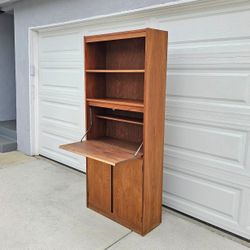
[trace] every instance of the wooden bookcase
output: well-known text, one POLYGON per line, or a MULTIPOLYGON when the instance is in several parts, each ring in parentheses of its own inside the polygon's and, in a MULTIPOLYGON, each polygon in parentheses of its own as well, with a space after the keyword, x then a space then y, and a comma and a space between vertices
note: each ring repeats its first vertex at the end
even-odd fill
POLYGON ((164 125, 167 46, 167 32, 148 28, 147 29, 85 37, 86 118, 87 126, 86 140, 61 146, 64 149, 87 157, 87 206, 96 211, 143 235, 161 223, 163 162, 164 125))

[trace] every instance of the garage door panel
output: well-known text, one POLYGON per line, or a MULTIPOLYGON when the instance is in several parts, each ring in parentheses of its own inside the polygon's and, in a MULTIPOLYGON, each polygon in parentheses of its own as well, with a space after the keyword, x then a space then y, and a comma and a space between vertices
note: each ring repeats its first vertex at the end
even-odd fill
MULTIPOLYGON (((244 174, 249 175, 249 174, 248 170, 247 172, 248 166, 244 166, 237 164, 232 163, 224 160, 217 159, 213 157, 208 156, 204 156, 204 154, 192 153, 193 152, 178 149, 169 147, 166 147, 164 151, 165 159, 165 165, 164 163, 165 168, 169 168, 169 165, 178 168, 177 166, 184 167, 182 168, 186 168, 187 172, 189 170, 188 166, 190 166, 190 171, 191 169, 197 173, 201 172, 205 172, 206 168, 215 173, 219 171, 221 175, 223 171, 230 174, 230 175, 234 176, 235 174, 244 175, 244 174)), ((239 178, 233 178, 236 180, 239 178)), ((219 177, 222 179, 224 178, 219 177)))
POLYGON ((181 100, 173 99, 169 97, 167 101, 166 110, 166 117, 169 119, 179 120, 186 121, 208 125, 215 126, 219 126, 227 128, 247 130, 250 130, 250 108, 247 106, 225 105, 221 105, 213 103, 186 101, 181 100))
POLYGON ((40 92, 41 94, 42 95, 46 97, 51 97, 63 99, 64 97, 65 96, 69 98, 74 98, 78 97, 78 98, 82 97, 82 94, 80 94, 82 90, 78 90, 73 87, 73 88, 65 86, 64 86, 46 85, 45 87, 41 88, 40 92))
POLYGON ((79 50, 72 51, 58 50, 59 51, 55 51, 47 53, 43 53, 40 58, 40 61, 41 63, 58 62, 60 63, 62 60, 68 62, 80 62, 79 57, 79 50))
POLYGON ((221 228, 227 228, 228 231, 235 231, 235 229, 239 230, 240 232, 240 226, 238 222, 237 218, 233 218, 227 215, 225 215, 214 210, 209 208, 204 208, 206 207, 202 204, 197 204, 181 198, 171 194, 173 193, 168 193, 164 192, 163 195, 163 202, 168 204, 168 206, 172 208, 204 221, 217 226, 221 228))
POLYGON ((60 121, 66 124, 71 124, 77 126, 79 126, 79 111, 80 113, 79 107, 71 105, 66 105, 59 103, 51 102, 47 101, 43 101, 41 104, 42 107, 40 111, 42 116, 51 120, 60 121))
POLYGON ((232 165, 227 165, 223 162, 212 161, 203 157, 197 158, 199 157, 194 157, 187 155, 181 155, 174 151, 170 151, 170 153, 165 151, 164 165, 165 169, 176 170, 189 174, 193 174, 201 177, 205 175, 206 179, 217 180, 218 182, 227 183, 224 185, 233 187, 235 186, 250 189, 250 174, 243 169, 239 168, 235 168, 237 167, 232 165))
POLYGON ((234 71, 238 69, 248 69, 250 65, 249 56, 250 58, 250 45, 249 40, 245 39, 231 39, 213 40, 211 37, 207 40, 198 39, 195 41, 185 42, 181 43, 171 44, 169 51, 169 69, 174 69, 179 68, 186 69, 190 70, 195 69, 195 70, 203 68, 206 70, 213 69, 217 69, 225 71, 228 69, 230 69, 234 71))
POLYGON ((79 129, 77 127, 73 126, 68 126, 62 123, 59 123, 43 118, 41 122, 42 128, 41 132, 45 132, 57 135, 58 136, 66 138, 69 140, 76 141, 80 141, 81 137, 78 133, 79 131, 79 129))
MULTIPOLYGON (((187 41, 206 40, 210 39, 215 41, 220 40, 227 38, 244 37, 249 36, 248 22, 245 20, 249 20, 249 12, 239 10, 237 12, 235 7, 230 13, 225 13, 224 11, 229 5, 224 9, 220 9, 220 7, 214 6, 213 7, 215 11, 209 12, 206 6, 202 7, 205 13, 194 14, 191 18, 181 18, 175 17, 171 20, 170 14, 171 16, 171 12, 167 15, 165 12, 158 22, 158 27, 162 29, 169 30, 171 34, 171 41, 180 42, 187 41), (218 14, 217 10, 222 12, 219 13, 218 14), (207 12, 204 10, 207 9, 207 12)), ((189 15, 196 10, 192 9, 185 13, 189 15)))
POLYGON ((39 77, 40 77, 41 88, 47 90, 45 89, 49 86, 56 87, 63 88, 64 91, 66 87, 67 88, 74 90, 76 95, 79 95, 80 87, 78 83, 80 82, 78 81, 82 81, 82 73, 77 69, 51 69, 41 68, 39 77))
POLYGON ((165 140, 166 144, 172 147, 181 148, 190 151, 204 154, 212 157, 216 157, 241 164, 243 163, 245 154, 246 133, 240 132, 242 131, 229 130, 201 125, 197 124, 191 124, 172 121, 167 121, 166 126, 166 131, 167 131, 165 140))
MULTIPOLYGON (((79 129, 77 125, 77 122, 75 123, 71 121, 68 121, 68 122, 64 120, 57 119, 53 117, 54 118, 47 117, 45 114, 41 120, 41 125, 44 126, 44 125, 46 126, 45 124, 49 123, 55 126, 57 125, 61 128, 59 129, 64 129, 65 127, 67 128, 71 128, 75 130, 75 131, 79 131, 79 129)), ((41 130, 42 132, 42 129, 41 130)))
POLYGON ((71 137, 66 135, 62 136, 54 131, 41 131, 40 134, 41 134, 39 143, 40 147, 40 154, 47 156, 48 151, 51 151, 53 154, 58 156, 58 159, 52 158, 62 163, 62 159, 71 159, 72 162, 74 160, 73 159, 80 164, 82 164, 83 157, 79 157, 74 155, 59 148, 59 145, 70 143, 76 139, 79 140, 79 138, 74 138, 73 136, 71 137))
POLYGON ((81 61, 77 61, 69 62, 65 60, 61 59, 63 60, 61 60, 57 62, 50 60, 52 61, 46 62, 40 62, 40 67, 44 69, 60 69, 64 70, 73 69, 79 69, 79 73, 81 68, 82 69, 81 65, 82 63, 81 61))
POLYGON ((40 155, 45 156, 51 159, 64 164, 65 161, 65 164, 74 168, 84 171, 84 166, 85 165, 81 165, 82 160, 82 159, 77 160, 76 158, 71 156, 72 155, 65 154, 61 151, 57 152, 59 151, 49 148, 45 147, 41 147, 40 150, 40 155), (81 167, 81 166, 82 166, 82 170, 81 167))
POLYGON ((84 158, 70 153, 63 150, 59 148, 59 145, 70 143, 72 140, 68 138, 59 136, 53 133, 47 132, 41 132, 42 136, 41 135, 40 146, 40 154, 44 156, 48 157, 54 160, 64 163, 69 166, 74 167, 80 170, 84 170, 85 166, 85 160, 84 158))
POLYGON ((174 98, 170 96, 169 95, 166 105, 171 108, 173 107, 186 108, 193 110, 200 110, 210 112, 219 113, 223 113, 228 115, 228 118, 234 120, 234 119, 238 114, 238 118, 241 118, 241 120, 246 122, 250 120, 250 105, 235 104, 227 103, 220 103, 216 102, 216 100, 212 102, 208 102, 200 99, 192 100, 194 99, 184 100, 184 98, 174 98))
POLYGON ((40 38, 42 39, 42 43, 40 43, 40 50, 42 54, 48 53, 52 54, 51 53, 59 51, 77 51, 81 50, 81 40, 79 40, 79 34, 78 32, 74 32, 70 33, 65 31, 65 33, 57 33, 45 34, 41 34, 40 38))
POLYGON ((212 213, 216 216, 219 216, 225 219, 231 220, 236 222, 238 215, 238 210, 240 199, 240 190, 235 188, 228 187, 209 180, 199 178, 179 172, 170 170, 166 170, 164 173, 164 178, 166 179, 166 183, 164 185, 164 190, 166 193, 166 197, 170 197, 171 200, 175 199, 192 204, 193 206, 204 210, 204 212, 212 213))
POLYGON ((231 219, 224 215, 209 209, 204 209, 204 207, 194 203, 190 203, 190 202, 173 195, 169 193, 164 193, 163 196, 163 202, 167 203, 169 207, 170 207, 178 211, 180 211, 193 217, 201 220, 216 226, 220 228, 227 228, 228 231, 233 231, 233 227, 235 230, 235 228, 239 229, 239 226, 236 220, 231 219))
POLYGON ((207 128, 213 131, 215 127, 222 136, 217 137, 222 139, 221 144, 216 145, 212 144, 209 146, 214 149, 220 145, 221 146, 216 153, 216 155, 208 154, 204 154, 204 150, 200 152, 209 140, 207 141, 205 136, 198 136, 200 132, 193 131, 194 136, 192 140, 195 140, 194 144, 203 141, 196 152, 188 146, 184 147, 182 145, 182 140, 179 135, 177 135, 179 139, 180 147, 171 147, 167 145, 168 137, 169 135, 173 143, 171 144, 176 144, 174 134, 170 135, 167 127, 165 136, 166 146, 165 151, 169 157, 174 155, 184 159, 199 162, 205 161, 207 164, 216 168, 223 168, 227 171, 233 171, 250 174, 250 149, 249 145, 250 127, 250 111, 249 106, 224 105, 220 104, 178 100, 173 101, 168 99, 168 104, 166 114, 167 119, 166 124, 173 122, 176 124, 188 124, 184 126, 190 126, 195 128, 197 124, 203 128, 207 128), (226 158, 224 153, 221 158, 219 152, 227 150, 227 147, 232 147, 229 151, 234 150, 230 157, 234 156, 233 159, 226 158), (226 136, 228 140, 222 138, 226 136))
POLYGON ((177 97, 189 99, 189 98, 203 100, 208 100, 214 103, 219 102, 232 103, 247 104, 249 100, 250 79, 248 73, 232 72, 190 72, 186 73, 184 72, 180 72, 170 71, 168 74, 168 84, 167 89, 168 97, 177 97))
POLYGON ((40 142, 40 144, 42 147, 51 148, 55 147, 55 150, 53 151, 60 152, 65 152, 63 151, 57 147, 58 143, 65 144, 70 142, 70 138, 67 138, 67 136, 61 136, 53 132, 47 131, 41 131, 41 135, 42 135, 40 142))
POLYGON ((78 32, 73 32, 65 31, 63 32, 52 32, 41 34, 39 40, 39 153, 70 166, 85 171, 85 160, 84 158, 58 148, 62 144, 80 140, 84 131, 83 96, 83 41, 82 35, 78 32))

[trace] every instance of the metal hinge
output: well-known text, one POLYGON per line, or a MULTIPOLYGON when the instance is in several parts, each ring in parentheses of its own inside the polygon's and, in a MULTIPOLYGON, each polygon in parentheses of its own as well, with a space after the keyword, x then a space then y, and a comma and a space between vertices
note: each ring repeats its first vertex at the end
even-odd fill
POLYGON ((90 126, 89 127, 83 136, 80 141, 82 142, 85 137, 86 137, 88 133, 91 129, 93 125, 93 118, 92 109, 90 106, 90 126))
POLYGON ((142 142, 134 154, 134 156, 137 156, 139 152, 143 145, 143 142, 142 142))

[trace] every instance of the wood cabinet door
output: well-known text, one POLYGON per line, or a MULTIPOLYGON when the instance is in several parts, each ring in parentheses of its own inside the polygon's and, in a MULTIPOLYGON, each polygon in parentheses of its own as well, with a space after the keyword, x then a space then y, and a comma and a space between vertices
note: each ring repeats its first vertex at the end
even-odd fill
POLYGON ((110 213, 111 211, 111 187, 112 183, 111 170, 111 166, 105 163, 88 158, 87 159, 87 203, 88 207, 92 208, 98 211, 106 213, 110 213))
POLYGON ((142 175, 143 159, 137 159, 118 164, 113 169, 113 205, 114 215, 117 220, 126 226, 132 228, 134 231, 141 232, 142 228, 142 197, 143 173, 142 175))

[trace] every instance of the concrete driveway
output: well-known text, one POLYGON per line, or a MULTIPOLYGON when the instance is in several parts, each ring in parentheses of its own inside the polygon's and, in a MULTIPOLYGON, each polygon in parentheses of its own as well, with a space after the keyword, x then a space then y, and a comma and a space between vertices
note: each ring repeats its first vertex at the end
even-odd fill
POLYGON ((0 249, 51 249, 56 250, 71 249, 145 249, 192 250, 197 249, 240 250, 249 249, 250 244, 244 241, 224 233, 191 219, 167 209, 163 208, 163 223, 149 234, 143 237, 116 223, 86 208, 86 199, 85 184, 86 178, 84 174, 43 158, 28 157, 19 152, 0 154, 0 249))

